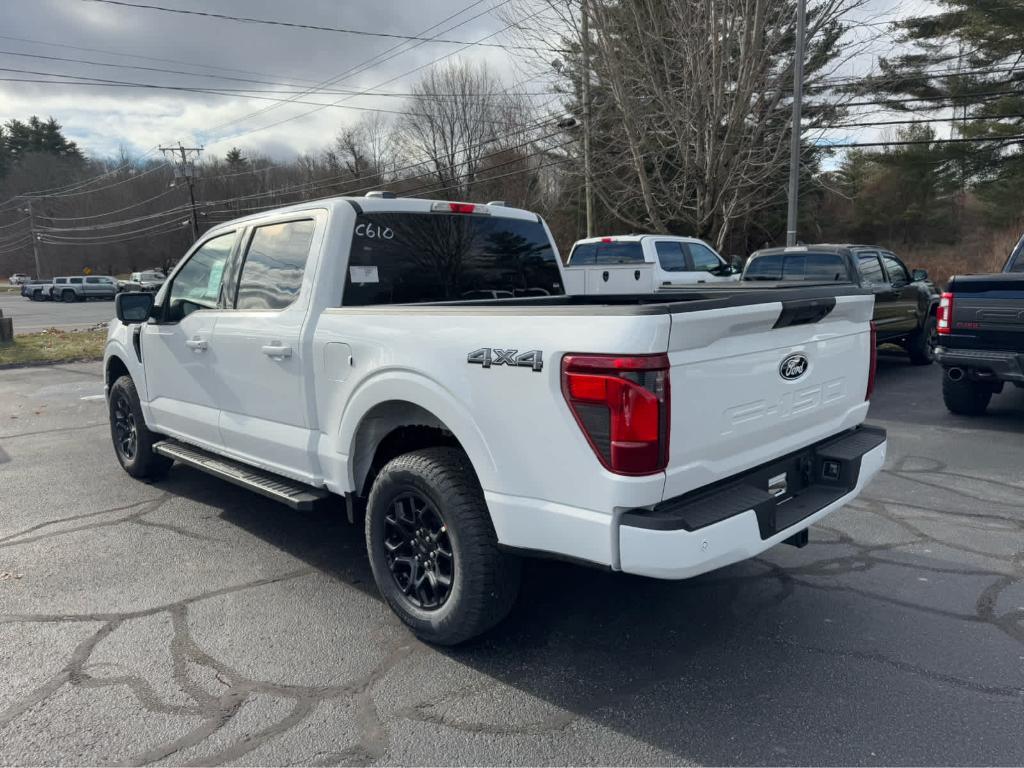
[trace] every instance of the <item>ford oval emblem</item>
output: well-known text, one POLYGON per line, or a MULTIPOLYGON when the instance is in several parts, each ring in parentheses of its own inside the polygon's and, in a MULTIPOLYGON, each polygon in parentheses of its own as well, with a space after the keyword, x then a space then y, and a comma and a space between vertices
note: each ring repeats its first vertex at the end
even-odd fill
POLYGON ((780 376, 784 379, 789 380, 796 380, 805 374, 808 368, 809 364, 808 358, 803 354, 798 353, 787 356, 780 364, 779 369, 780 376))

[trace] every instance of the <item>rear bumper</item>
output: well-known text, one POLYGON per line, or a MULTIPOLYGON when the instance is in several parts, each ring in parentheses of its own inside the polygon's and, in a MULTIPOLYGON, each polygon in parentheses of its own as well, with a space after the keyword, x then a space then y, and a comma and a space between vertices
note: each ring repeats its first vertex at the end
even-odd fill
POLYGON ((855 498, 883 465, 886 452, 886 431, 873 427, 860 427, 732 478, 716 486, 662 502, 653 509, 624 512, 619 521, 618 533, 620 569, 624 572, 664 579, 684 579, 753 557, 805 529, 855 498), (770 485, 778 496, 768 492, 770 485))
POLYGON ((1005 381, 1024 382, 1024 353, 1008 351, 975 349, 955 349, 936 347, 936 357, 945 368, 962 368, 970 370, 982 370, 991 374, 993 378, 1005 381))

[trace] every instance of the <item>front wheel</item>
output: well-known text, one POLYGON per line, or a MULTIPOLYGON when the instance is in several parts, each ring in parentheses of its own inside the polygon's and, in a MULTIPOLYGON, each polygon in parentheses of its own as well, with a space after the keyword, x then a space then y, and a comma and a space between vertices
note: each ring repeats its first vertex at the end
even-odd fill
POLYGON ((63 303, 72 303, 76 301, 76 296, 73 290, 64 290, 61 295, 63 303))
POLYGON ((108 398, 108 407, 112 440, 118 461, 129 475, 142 479, 158 479, 164 476, 174 461, 154 452, 152 446, 162 438, 147 428, 142 415, 140 401, 133 380, 128 375, 118 378, 111 388, 108 398))
POLYGON ((428 642, 444 645, 455 645, 482 633, 502 620, 511 609, 518 593, 521 565, 519 559, 500 551, 479 482, 465 454, 456 448, 438 447, 420 450, 397 457, 384 466, 375 480, 368 500, 365 531, 369 558, 376 584, 387 603, 418 637, 428 642))

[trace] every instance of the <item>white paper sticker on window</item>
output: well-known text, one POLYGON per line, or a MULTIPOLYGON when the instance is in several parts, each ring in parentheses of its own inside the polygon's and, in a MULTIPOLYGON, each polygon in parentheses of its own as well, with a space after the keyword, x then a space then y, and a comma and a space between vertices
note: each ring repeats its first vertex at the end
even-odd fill
POLYGON ((206 292, 206 296, 212 298, 217 298, 219 295, 220 286, 224 268, 224 263, 212 265, 208 280, 206 292))
POLYGON ((354 284, 379 283, 378 266, 350 266, 350 280, 354 284))

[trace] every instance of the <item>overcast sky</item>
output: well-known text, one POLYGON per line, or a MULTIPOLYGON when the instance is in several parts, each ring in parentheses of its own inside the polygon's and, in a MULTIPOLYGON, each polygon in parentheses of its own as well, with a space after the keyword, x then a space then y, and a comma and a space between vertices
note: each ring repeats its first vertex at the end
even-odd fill
MULTIPOLYGON (((401 40, 248 23, 112 5, 84 0, 0 0, 0 68, 0 78, 58 79, 54 74, 189 87, 275 89, 274 84, 242 82, 225 78, 241 78, 289 84, 275 87, 292 89, 342 75, 399 45, 397 56, 345 77, 331 88, 406 91, 417 74, 401 75, 461 47, 455 44, 426 43, 418 46, 401 40), (197 76, 150 71, 138 67, 195 71, 197 76), (129 68, 100 66, 82 61, 125 65, 129 68), (72 62, 41 58, 46 56, 83 60, 72 62)), ((165 142, 203 143, 209 154, 223 155, 232 145, 280 159, 324 148, 342 125, 355 121, 360 111, 330 107, 280 125, 272 125, 315 109, 310 104, 287 104, 250 117, 275 103, 233 96, 124 88, 0 82, 0 121, 34 115, 55 117, 87 153, 96 157, 114 155, 122 144, 138 156, 165 142)), ((471 42, 503 29, 504 23, 491 11, 497 0, 492 0, 363 0, 135 0, 166 7, 405 35, 433 34, 458 24, 443 36, 471 42), (437 29, 428 28, 467 8, 437 29)), ((524 76, 504 50, 472 46, 458 56, 486 60, 509 86, 524 76)), ((927 7, 926 1, 870 0, 860 14, 862 18, 888 18, 927 7)), ((388 109, 400 105, 401 99, 375 96, 350 99, 345 104, 388 109)), ((344 98, 340 94, 319 93, 297 98, 322 103, 344 98)), ((869 51, 850 66, 860 74, 874 63, 869 51)), ((870 140, 878 131, 870 130, 834 140, 870 140)), ((508 41, 501 34, 490 41, 508 41)))
MULTIPOLYGON (((75 0, 0 0, 0 68, 155 84, 211 88, 249 88, 274 91, 274 85, 216 78, 243 78, 282 83, 290 90, 343 74, 399 45, 394 57, 340 80, 332 89, 368 89, 463 47, 455 44, 426 43, 418 46, 401 40, 246 23, 75 0), (192 76, 13 55, 27 54, 203 73, 192 76)), ((54 116, 87 153, 96 156, 113 155, 122 143, 139 155, 158 144, 180 140, 203 143, 211 153, 222 155, 233 145, 282 159, 324 148, 342 125, 357 120, 361 111, 331 107, 275 127, 264 127, 314 109, 310 104, 283 105, 250 119, 240 119, 275 102, 173 91, 7 82, 0 81, 0 119, 54 116)), ((492 11, 493 0, 317 0, 138 0, 152 5, 415 36, 463 9, 469 9, 426 35, 458 25, 443 37, 474 42, 506 26, 492 11)), ((513 65, 502 49, 471 47, 458 56, 489 61, 509 85, 517 80, 513 65)), ((401 104, 399 98, 361 97, 344 102, 356 106, 391 109, 401 104)), ((409 75, 376 89, 404 92, 417 75, 409 75)), ((328 103, 345 97, 337 93, 300 96, 303 101, 328 103)), ((0 78, 59 79, 44 75, 0 70, 0 78)))

